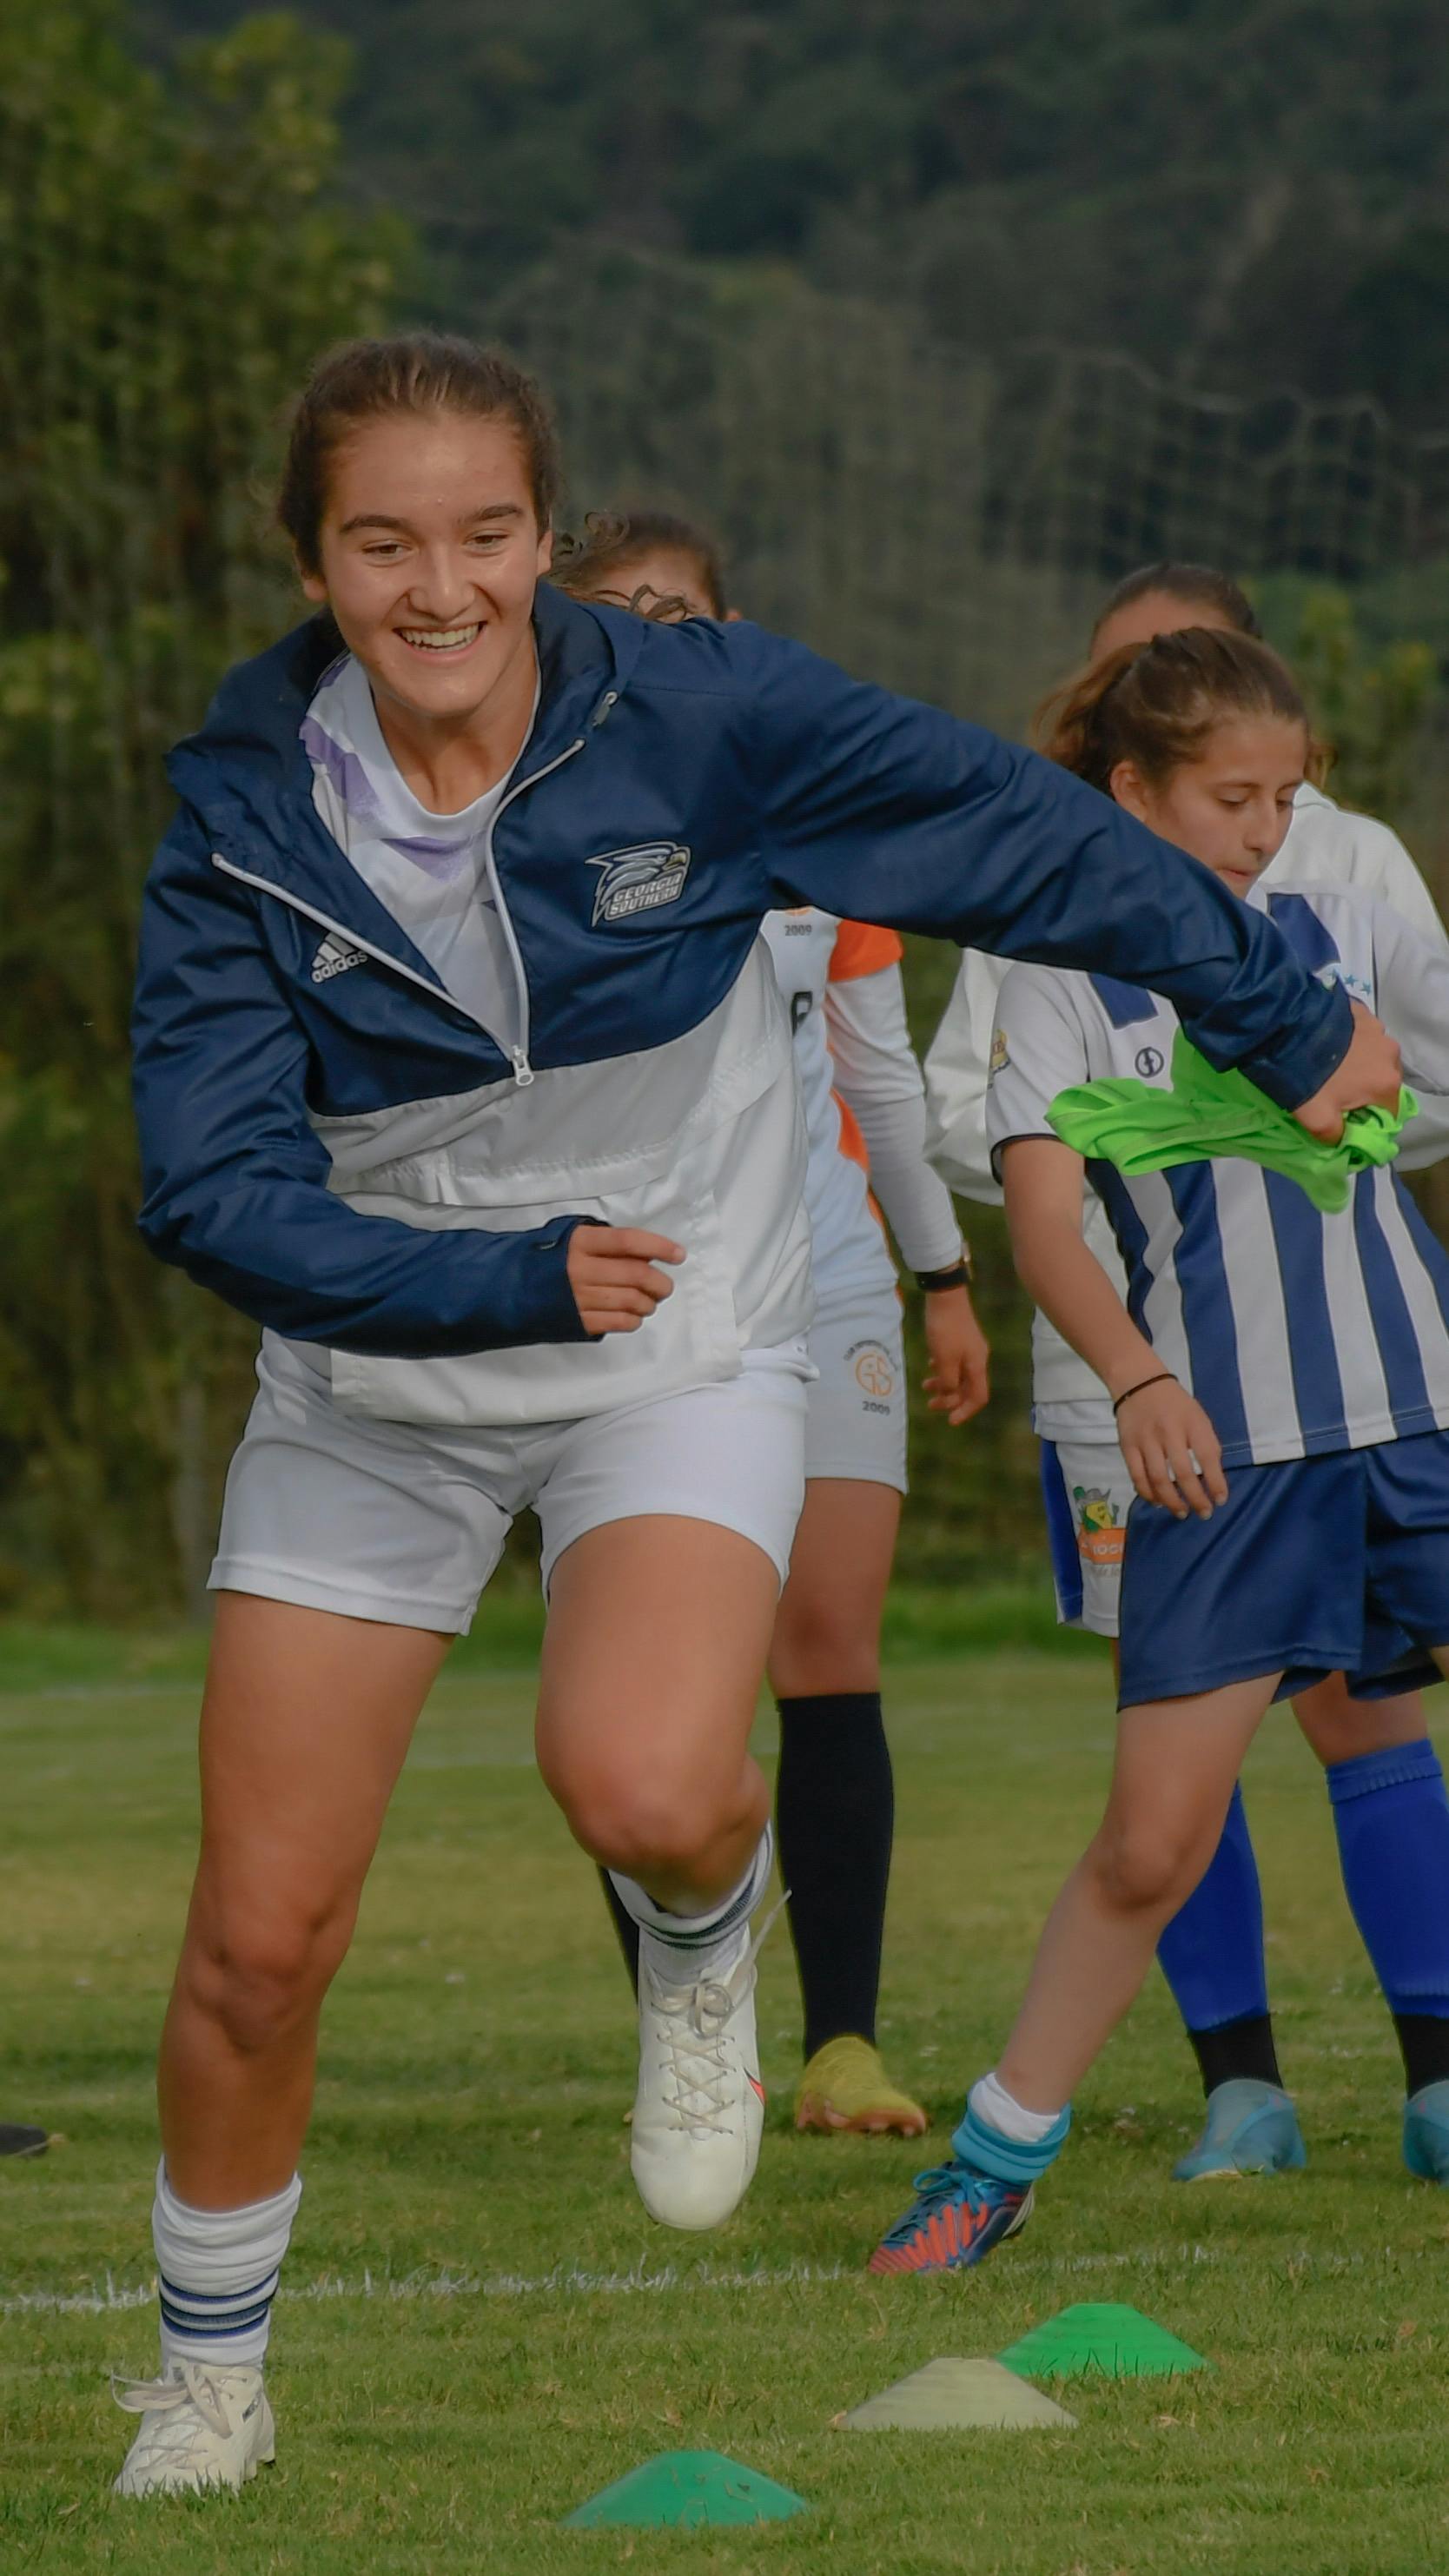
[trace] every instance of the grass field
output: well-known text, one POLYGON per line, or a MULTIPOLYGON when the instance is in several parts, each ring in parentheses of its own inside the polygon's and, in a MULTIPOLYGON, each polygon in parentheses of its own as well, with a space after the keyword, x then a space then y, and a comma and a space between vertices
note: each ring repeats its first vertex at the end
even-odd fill
MULTIPOLYGON (((870 2281, 859 2268, 923 2158, 920 2147, 792 2136, 795 1994, 783 1929, 764 1959, 760 2033, 773 2113, 755 2191, 718 2239, 670 2238, 643 2218, 626 2174, 633 2035, 621 1973, 593 1886, 532 1772, 524 1631, 481 1641, 436 1692, 398 1796, 352 1957, 333 1996, 304 2200, 272 2346, 280 2464, 237 2501, 137 2508, 107 2494, 127 2436, 104 2373, 154 2366, 148 2215, 154 2148, 150 2061, 187 1887, 193 1825, 191 1648, 17 1647, 0 1704, 7 1967, 0 1996, 1 2114, 49 2119, 67 2141, 44 2161, 0 2169, 0 2567, 174 2576, 591 2570, 1000 2576, 1383 2575, 1449 2564, 1449 2201, 1402 2173, 1392 2040, 1339 1892, 1325 1798, 1306 1752, 1280 1716, 1253 1760, 1249 1797, 1269 1894, 1276 2005, 1311 2152, 1304 2178, 1184 2191, 1166 2173, 1200 2106, 1164 1991, 1154 1986, 1082 2095, 1077 2136, 1026 2237, 969 2282, 870 2281), (1082 2390, 1075 2434, 841 2434, 831 2417, 935 2354, 989 2352, 1075 2299, 1131 2301, 1216 2360, 1212 2375, 1082 2390), (750 2532, 563 2533, 559 2516, 649 2454, 674 2446, 719 2448, 798 2490, 813 2512, 750 2532)), ((933 2153, 1009 2013, 1041 1911, 1094 1814, 1111 1732, 1105 1673, 1094 1657, 1016 1650, 897 1660, 890 1675, 901 1811, 883 2038, 939 2115, 933 2153)))

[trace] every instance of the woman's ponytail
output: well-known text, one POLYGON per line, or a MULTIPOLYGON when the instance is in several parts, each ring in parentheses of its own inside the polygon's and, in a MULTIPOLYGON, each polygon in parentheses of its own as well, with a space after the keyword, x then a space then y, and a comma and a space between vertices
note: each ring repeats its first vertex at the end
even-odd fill
POLYGON ((1144 644, 1127 645, 1086 668, 1045 701, 1037 716, 1036 739, 1047 756, 1106 793, 1118 765, 1130 762, 1147 783, 1159 788, 1179 768, 1195 759, 1215 726, 1234 717, 1275 718, 1301 725, 1309 736, 1311 773, 1318 758, 1304 701, 1288 669, 1266 643, 1233 629, 1189 628, 1161 634, 1144 644))

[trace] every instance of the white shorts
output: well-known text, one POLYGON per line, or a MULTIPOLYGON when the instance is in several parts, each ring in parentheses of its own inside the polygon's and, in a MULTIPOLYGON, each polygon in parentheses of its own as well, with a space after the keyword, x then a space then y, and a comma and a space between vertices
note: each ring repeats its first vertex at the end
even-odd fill
POLYGON ((907 1395, 900 1302, 893 1289, 820 1310, 810 1330, 808 1355, 818 1374, 810 1387, 805 1446, 805 1477, 877 1482, 907 1492, 907 1395))
POLYGON ((561 1554, 583 1533, 618 1520, 657 1513, 707 1521, 743 1534, 770 1556, 783 1586, 803 1495, 807 1363, 803 1343, 746 1354, 740 1376, 563 1424, 453 1429, 385 1422, 343 1411, 334 1403, 327 1357, 267 1334, 257 1364, 258 1394, 230 1468, 210 1585, 380 1622, 465 1634, 518 1511, 532 1506, 541 1521, 544 1589, 561 1554))
POLYGON ((1041 1478, 1059 1620, 1114 1640, 1118 1636, 1121 1584, 1127 1517, 1136 1493, 1117 1442, 1042 1441, 1041 1478))

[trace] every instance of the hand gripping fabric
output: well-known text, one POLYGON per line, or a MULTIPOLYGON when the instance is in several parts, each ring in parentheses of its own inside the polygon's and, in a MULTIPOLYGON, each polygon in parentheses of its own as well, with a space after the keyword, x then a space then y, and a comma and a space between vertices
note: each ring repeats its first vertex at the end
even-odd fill
POLYGON ((1061 1140, 1089 1160, 1105 1160, 1129 1176, 1199 1161, 1235 1157, 1251 1160, 1298 1183, 1322 1214, 1340 1213, 1348 1205, 1352 1182, 1360 1170, 1394 1160, 1402 1127, 1419 1108, 1413 1092, 1402 1088, 1396 1112, 1369 1106, 1349 1112, 1340 1140, 1332 1145, 1309 1135, 1289 1112, 1271 1101, 1238 1071, 1215 1071, 1181 1030, 1174 1042, 1171 1088, 1157 1089, 1134 1077, 1103 1077, 1062 1090, 1051 1104, 1047 1119, 1061 1140))

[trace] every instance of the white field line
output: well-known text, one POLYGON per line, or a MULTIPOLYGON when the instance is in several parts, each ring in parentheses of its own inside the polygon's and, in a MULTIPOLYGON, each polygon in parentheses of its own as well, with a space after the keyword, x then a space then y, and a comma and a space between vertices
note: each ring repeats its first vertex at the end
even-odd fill
MULTIPOLYGON (((326 2276, 278 2291, 281 2301, 360 2303, 370 2301, 526 2300, 551 2296, 590 2298, 651 2293, 768 2290, 864 2281, 863 2265, 797 2262, 746 2269, 666 2265, 656 2270, 639 2267, 626 2272, 595 2272, 565 2265, 541 2275, 506 2274, 483 2276, 441 2270, 397 2276, 367 2270, 355 2277, 326 2276)), ((1009 2276, 1059 2279, 1105 2271, 1251 2267, 1257 2278, 1281 2275, 1290 2281, 1381 2267, 1395 2273, 1410 2259, 1391 2247, 1350 2254, 1301 2250, 1283 2255, 1266 2272, 1260 2251, 1235 2252, 1193 2244, 1056 2258, 1013 2254, 1009 2276)), ((154 2304, 155 2283, 120 2284, 109 2273, 101 2284, 75 2291, 37 2290, 0 2297, 0 2316, 101 2314, 141 2309, 154 2304)))

